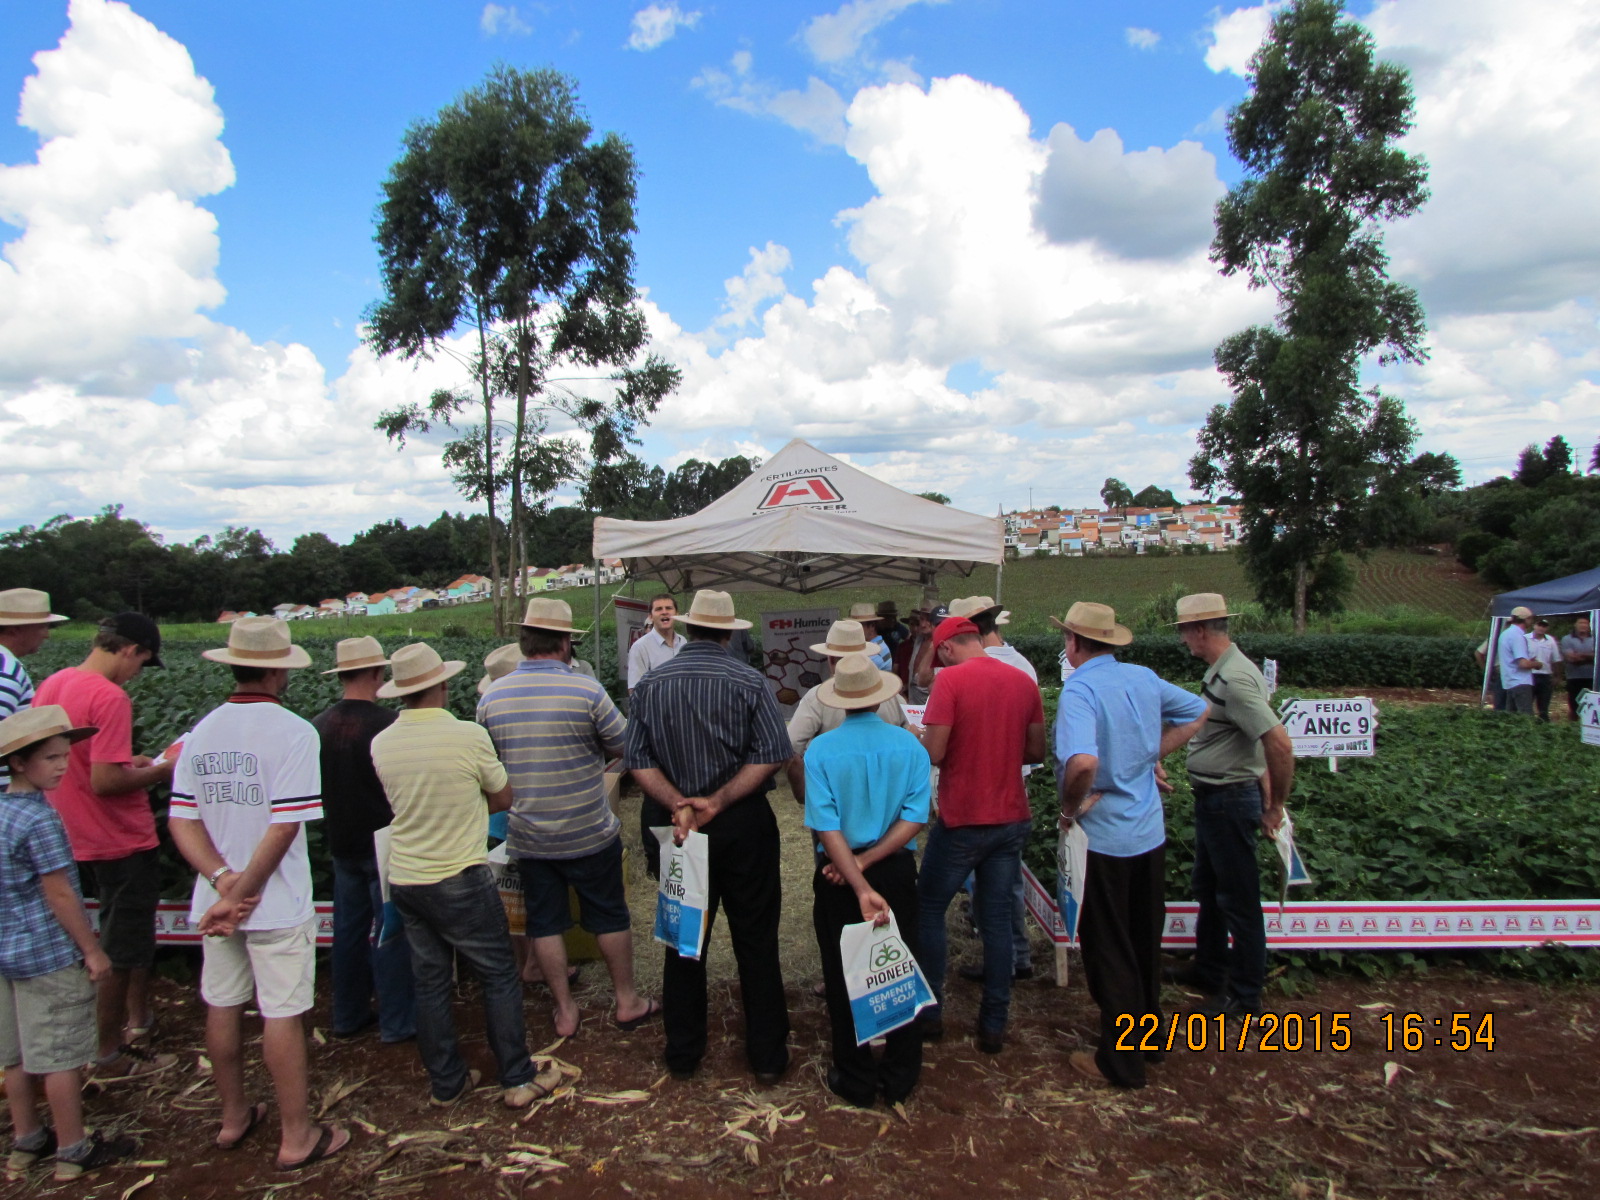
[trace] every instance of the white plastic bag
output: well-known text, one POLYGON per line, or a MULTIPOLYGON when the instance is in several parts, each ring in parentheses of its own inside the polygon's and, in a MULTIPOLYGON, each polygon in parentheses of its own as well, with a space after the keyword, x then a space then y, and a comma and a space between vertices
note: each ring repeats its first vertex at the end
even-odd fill
POLYGON ((857 1035, 858 1046, 911 1022, 920 1011, 936 1002, 922 972, 901 936, 892 913, 888 922, 880 927, 868 922, 843 926, 840 939, 841 959, 857 1035))
POLYGON ((1273 835, 1273 840, 1278 853, 1281 865, 1279 896, 1280 913, 1286 901, 1288 887, 1313 883, 1294 844, 1293 821, 1286 809, 1281 822, 1273 835))
POLYGON ((1069 942, 1076 939, 1086 878, 1087 858, 1089 846, 1087 834, 1076 820, 1070 827, 1059 835, 1057 862, 1058 869, 1057 900, 1060 914, 1069 942))
POLYGON ((393 901, 388 876, 390 862, 392 829, 387 826, 374 832, 373 836, 376 861, 379 875, 382 906, 380 929, 377 940, 378 946, 384 946, 397 937, 403 935, 403 920, 393 901))
POLYGON ((708 837, 698 832, 689 832, 681 846, 673 841, 673 826, 655 827, 654 832, 661 844, 660 874, 653 936, 656 940, 676 950, 680 956, 697 960, 701 957, 708 927, 706 918, 709 893, 708 837))

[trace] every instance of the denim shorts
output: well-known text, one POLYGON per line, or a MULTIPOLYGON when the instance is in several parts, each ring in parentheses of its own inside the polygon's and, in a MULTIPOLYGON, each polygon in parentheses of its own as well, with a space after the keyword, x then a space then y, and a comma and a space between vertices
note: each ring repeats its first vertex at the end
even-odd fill
POLYGON ((79 963, 28 980, 0 980, 0 1065, 8 1070, 19 1065, 29 1074, 40 1075, 76 1070, 93 1060, 97 1054, 96 991, 83 965, 79 963))
POLYGON ((82 891, 98 900, 100 942, 113 967, 119 970, 147 968, 153 964, 155 955, 155 917, 160 898, 158 850, 153 848, 115 859, 78 862, 82 891))
POLYGON ((560 936, 573 925, 568 894, 569 886, 578 897, 582 927, 596 936, 629 930, 631 926, 623 875, 622 842, 619 835, 602 849, 589 855, 564 859, 516 858, 523 884, 528 938, 560 936))

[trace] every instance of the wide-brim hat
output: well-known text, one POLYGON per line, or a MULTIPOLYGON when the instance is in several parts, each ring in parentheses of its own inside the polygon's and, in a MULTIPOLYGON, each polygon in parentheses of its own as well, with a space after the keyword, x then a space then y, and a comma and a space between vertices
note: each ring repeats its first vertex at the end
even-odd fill
POLYGON ((1509 615, 1511 619, 1532 619, 1535 614, 1531 609, 1525 606, 1516 606, 1511 611, 1509 615))
POLYGON ((873 604, 865 602, 852 604, 846 619, 855 621, 864 625, 870 623, 875 624, 883 619, 873 604))
POLYGON ((498 648, 486 655, 483 661, 485 673, 477 683, 477 691, 481 696, 492 683, 506 676, 516 669, 523 657, 519 643, 512 643, 498 648))
POLYGON ((702 590, 697 592, 688 612, 676 614, 674 619, 679 622, 706 628, 732 631, 752 628, 752 622, 735 617, 734 601, 726 591, 702 590))
POLYGON ((1051 616, 1050 620, 1056 627, 1096 641, 1119 646, 1129 644, 1133 639, 1132 631, 1116 623, 1114 609, 1107 605, 1081 601, 1073 604, 1069 610, 1064 621, 1051 616))
POLYGON ((46 592, 29 588, 14 588, 0 592, 0 626, 12 626, 59 623, 68 621, 69 617, 49 612, 50 600, 46 592))
POLYGON ((394 699, 427 689, 452 678, 467 666, 464 660, 444 661, 432 647, 424 643, 413 643, 395 651, 390 660, 391 679, 378 689, 377 696, 382 699, 394 699))
POLYGON ((989 596, 973 596, 950 601, 949 614, 954 617, 963 617, 970 618, 978 614, 993 610, 998 618, 1002 607, 989 596))
POLYGON ((80 741, 98 732, 98 727, 90 726, 74 727, 64 708, 58 705, 44 705, 21 709, 0 721, 0 759, 55 736, 64 736, 71 742, 80 741))
POLYGON ((867 653, 869 644, 866 639, 863 628, 857 620, 842 619, 831 623, 826 643, 810 645, 809 649, 817 654, 829 657, 840 658, 851 653, 867 653))
POLYGON ((892 619, 898 616, 897 603, 893 600, 884 600, 878 602, 876 606, 876 611, 878 615, 887 619, 892 619))
POLYGON ((1227 618, 1240 615, 1235 612, 1229 612, 1223 595, 1218 593, 1200 593, 1182 597, 1177 601, 1176 608, 1177 620, 1170 625, 1179 625, 1227 618))
POLYGON ((567 602, 558 599, 541 597, 530 599, 527 605, 524 618, 520 623, 524 627, 535 628, 553 632, 570 634, 576 639, 588 631, 574 626, 570 607, 567 602))
POLYGON ((225 648, 202 651, 202 658, 221 664, 272 669, 297 669, 312 665, 311 656, 305 649, 292 643, 288 623, 278 618, 259 616, 239 618, 230 625, 228 643, 225 648))
POLYGON ((335 665, 333 669, 322 671, 325 676, 349 671, 362 670, 388 665, 389 660, 384 654, 381 644, 376 637, 365 636, 354 638, 342 639, 337 643, 335 653, 335 665))
POLYGON ((865 653, 852 653, 841 658, 831 678, 817 688, 819 702, 828 707, 842 709, 859 709, 874 708, 901 693, 902 682, 897 675, 878 669, 865 653))

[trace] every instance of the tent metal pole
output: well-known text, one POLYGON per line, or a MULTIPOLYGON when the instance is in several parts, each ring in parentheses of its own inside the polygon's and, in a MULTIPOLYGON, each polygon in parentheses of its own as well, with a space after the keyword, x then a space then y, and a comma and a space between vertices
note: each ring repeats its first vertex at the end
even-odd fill
POLYGON ((1480 696, 1480 708, 1491 691, 1491 672, 1498 671, 1498 658, 1497 649, 1498 635, 1502 627, 1503 619, 1497 616, 1493 616, 1488 640, 1486 644, 1485 671, 1480 696))

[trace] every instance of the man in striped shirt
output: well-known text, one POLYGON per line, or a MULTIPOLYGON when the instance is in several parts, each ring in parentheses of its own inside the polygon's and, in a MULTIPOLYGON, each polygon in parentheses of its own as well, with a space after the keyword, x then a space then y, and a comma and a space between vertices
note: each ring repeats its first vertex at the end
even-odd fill
MULTIPOLYGON (((686 627, 688 641, 672 661, 653 668, 632 694, 625 763, 646 794, 650 826, 675 825, 680 836, 697 829, 709 838, 708 928, 724 900, 740 976, 748 1063, 761 1084, 777 1083, 787 1068, 789 1023, 779 958, 778 931, 781 911, 780 848, 776 820, 767 798, 775 772, 791 757, 792 749, 775 701, 763 675, 726 652, 733 631, 751 626, 736 617, 728 594, 702 590, 680 620, 686 627)), ((686 959, 669 947, 665 952, 663 991, 667 1065, 676 1078, 688 1078, 696 1071, 707 1047, 706 959, 686 959)))
POLYGON ((530 599, 518 639, 523 658, 516 669, 487 687, 478 706, 478 720, 488 730, 514 790, 506 839, 523 881, 528 939, 554 1002, 556 1036, 575 1036, 582 1016, 570 990, 564 934, 572 925, 567 888, 577 892, 583 927, 595 936, 616 990, 616 1026, 631 1031, 660 1012, 655 1002, 639 996, 634 987, 631 926, 624 881, 620 822, 605 800, 604 770, 607 759, 621 757, 626 723, 601 685, 569 666, 574 629, 568 603, 551 597, 530 599))
MULTIPOLYGON (((52 625, 69 619, 49 612, 50 603, 48 594, 34 589, 17 588, 0 591, 0 720, 32 704, 35 688, 28 672, 20 660, 38 650, 49 637, 52 625)), ((0 763, 0 790, 4 789, 9 778, 5 766, 0 763)))

